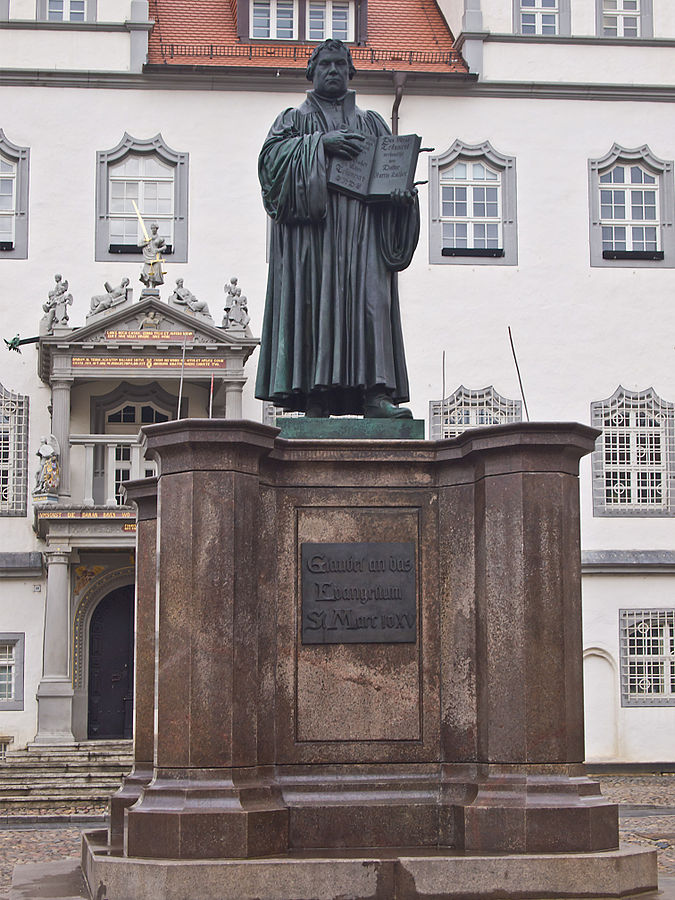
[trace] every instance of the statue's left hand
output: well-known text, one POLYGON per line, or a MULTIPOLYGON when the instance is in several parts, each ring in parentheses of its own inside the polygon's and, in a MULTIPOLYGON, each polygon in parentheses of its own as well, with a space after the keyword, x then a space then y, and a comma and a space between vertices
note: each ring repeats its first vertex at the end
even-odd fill
POLYGON ((390 202, 395 206, 407 206, 412 205, 418 193, 417 189, 415 187, 410 191, 395 190, 390 193, 390 202))

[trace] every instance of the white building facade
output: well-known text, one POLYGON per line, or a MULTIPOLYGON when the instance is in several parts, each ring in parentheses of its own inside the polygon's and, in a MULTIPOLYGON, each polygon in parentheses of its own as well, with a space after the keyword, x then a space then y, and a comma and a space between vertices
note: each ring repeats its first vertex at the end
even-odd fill
MULTIPOLYGON (((440 9, 470 70, 470 76, 401 63, 402 79, 393 60, 356 75, 357 102, 390 120, 396 100, 399 133, 417 132, 434 151, 418 165, 423 230, 413 263, 399 278, 413 415, 427 420, 428 437, 524 418, 584 422, 604 430, 595 455, 582 463, 582 527, 587 757, 593 761, 672 763, 675 743, 675 381, 672 297, 675 274, 675 125, 671 113, 675 92, 675 13, 670 0, 439 0, 440 9), (523 399, 509 339, 510 328, 520 368, 523 399)), ((266 219, 259 196, 255 158, 277 112, 300 103, 307 84, 300 66, 186 65, 153 57, 152 40, 169 15, 160 2, 101 0, 0 0, 0 296, 4 338, 36 336, 56 272, 69 282, 68 320, 17 352, 2 350, 0 453, 0 744, 95 738, 97 668, 91 652, 117 610, 122 644, 131 640, 121 625, 133 579, 133 511, 122 504, 119 486, 126 477, 152 474, 138 454, 137 427, 177 413, 182 347, 187 344, 181 411, 189 416, 216 414, 260 420, 265 411, 253 395, 255 335, 260 333, 266 277, 266 219), (139 226, 131 209, 132 198, 170 246, 159 298, 140 299, 139 226), (63 466, 57 502, 35 506, 31 496, 42 435, 58 438, 63 466), (226 285, 234 275, 247 296, 251 325, 240 334, 222 328, 226 285), (92 316, 91 300, 127 277, 135 296, 92 316), (209 307, 211 318, 170 300, 176 278, 209 307), (160 327, 143 324, 153 309, 160 327)), ((275 52, 300 41, 293 29, 274 43, 275 52)), ((370 1, 369 28, 378 27, 378 4, 370 1)), ((361 5, 355 2, 346 11, 358 24, 361 5)), ((132 666, 123 651, 109 666, 132 666)))

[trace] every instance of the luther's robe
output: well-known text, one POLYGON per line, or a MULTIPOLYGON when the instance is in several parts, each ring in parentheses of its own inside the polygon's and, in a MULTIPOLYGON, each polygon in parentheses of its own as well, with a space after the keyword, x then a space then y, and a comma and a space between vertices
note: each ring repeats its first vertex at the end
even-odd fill
POLYGON ((419 208, 416 196, 413 204, 368 203, 327 189, 327 161, 321 136, 340 126, 361 134, 378 136, 391 133, 379 114, 356 107, 352 90, 342 100, 327 101, 310 92, 300 108, 284 110, 274 123, 259 155, 259 174, 265 208, 272 220, 268 283, 255 396, 287 409, 305 411, 309 393, 321 391, 327 411, 334 414, 362 414, 364 391, 381 386, 397 404, 410 399, 401 326, 396 273, 409 265, 419 237, 419 208))

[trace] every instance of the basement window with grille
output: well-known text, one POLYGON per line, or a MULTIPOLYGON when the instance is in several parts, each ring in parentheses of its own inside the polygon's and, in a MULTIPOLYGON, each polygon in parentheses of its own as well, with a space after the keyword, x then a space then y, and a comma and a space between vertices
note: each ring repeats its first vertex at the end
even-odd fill
POLYGON ((0 516, 25 516, 27 512, 27 493, 28 471, 27 449, 28 431, 28 411, 29 401, 28 397, 7 391, 0 383, 0 516))
POLYGON ((622 706, 675 706, 675 609, 621 609, 620 614, 620 653, 622 706))
POLYGON ((674 405, 658 397, 652 388, 639 392, 631 392, 620 386, 612 397, 591 404, 591 423, 603 432, 597 443, 592 459, 593 473, 593 509, 596 516, 628 515, 649 516, 669 516, 675 514, 674 454, 674 405))
POLYGON ((456 437, 468 429, 486 426, 499 425, 522 421, 522 401, 507 399, 498 394, 491 385, 481 390, 469 390, 462 385, 449 397, 443 400, 431 401, 429 409, 430 439, 435 440, 456 437))

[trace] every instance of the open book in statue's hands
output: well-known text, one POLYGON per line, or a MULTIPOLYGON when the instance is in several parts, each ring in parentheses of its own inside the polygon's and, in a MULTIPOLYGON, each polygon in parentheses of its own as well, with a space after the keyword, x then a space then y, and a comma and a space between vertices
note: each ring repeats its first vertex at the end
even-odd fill
POLYGON ((379 202, 389 199, 393 191, 412 191, 414 187, 414 177, 422 138, 415 134, 408 135, 385 135, 378 137, 363 136, 363 148, 359 154, 352 159, 335 156, 331 158, 328 170, 328 188, 366 201, 379 202))

